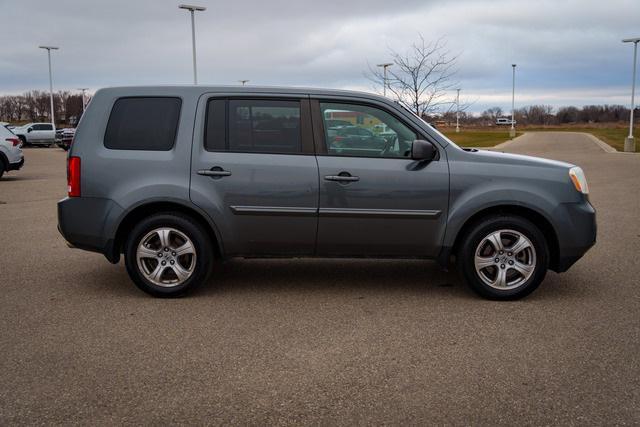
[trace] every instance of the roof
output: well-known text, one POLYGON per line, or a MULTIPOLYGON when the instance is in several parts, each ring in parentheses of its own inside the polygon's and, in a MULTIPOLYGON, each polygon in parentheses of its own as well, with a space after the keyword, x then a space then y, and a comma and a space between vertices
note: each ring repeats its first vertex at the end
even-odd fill
POLYGON ((243 85, 218 85, 214 86, 198 85, 154 85, 152 86, 131 86, 109 87, 103 89, 110 90, 151 91, 155 89, 162 91, 178 91, 197 92, 201 93, 210 92, 243 93, 270 93, 293 94, 300 94, 359 97, 362 98, 375 99, 382 102, 393 102, 391 99, 383 97, 374 93, 359 91, 336 89, 329 89, 306 87, 265 86, 243 85))

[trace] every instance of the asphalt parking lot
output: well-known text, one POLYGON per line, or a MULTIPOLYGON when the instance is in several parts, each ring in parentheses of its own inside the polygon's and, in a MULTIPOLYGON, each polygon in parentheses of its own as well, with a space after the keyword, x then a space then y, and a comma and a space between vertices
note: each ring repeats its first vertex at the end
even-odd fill
POLYGON ((592 201, 598 212, 598 244, 566 274, 549 273, 541 287, 525 300, 505 303, 480 300, 460 282, 455 272, 441 272, 433 262, 338 260, 239 260, 220 265, 211 282, 187 298, 168 300, 153 299, 132 286, 122 264, 112 266, 100 255, 67 248, 56 229, 56 202, 66 194, 65 153, 58 149, 26 149, 25 169, 6 175, 0 182, 0 424, 111 424, 115 423, 368 424, 637 424, 640 417, 640 154, 606 153, 583 134, 526 134, 503 150, 569 161, 583 167, 589 180, 592 201))

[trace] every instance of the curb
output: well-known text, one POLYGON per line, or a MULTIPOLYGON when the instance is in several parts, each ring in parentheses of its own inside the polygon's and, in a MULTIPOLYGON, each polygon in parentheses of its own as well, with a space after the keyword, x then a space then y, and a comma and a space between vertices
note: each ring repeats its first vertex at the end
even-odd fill
POLYGON ((604 142, 590 133, 580 132, 574 132, 574 133, 588 136, 590 139, 604 151, 607 153, 618 153, 618 150, 604 142))

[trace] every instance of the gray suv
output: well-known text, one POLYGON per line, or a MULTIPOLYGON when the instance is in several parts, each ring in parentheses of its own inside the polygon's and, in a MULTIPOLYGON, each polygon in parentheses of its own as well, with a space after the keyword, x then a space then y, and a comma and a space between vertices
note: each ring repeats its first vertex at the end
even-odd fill
POLYGON ((587 183, 581 169, 566 163, 503 153, 462 149, 406 109, 385 98, 365 93, 314 89, 188 86, 107 88, 97 92, 80 123, 68 159, 68 197, 58 203, 59 230, 72 247, 103 253, 110 262, 117 263, 123 253, 128 274, 138 287, 154 296, 177 296, 208 280, 216 258, 247 257, 345 257, 434 259, 445 269, 454 256, 463 279, 481 296, 496 299, 515 299, 531 293, 543 280, 548 269, 563 273, 594 244, 596 236, 595 212, 588 199, 587 183), (349 132, 329 132, 327 123, 348 123, 349 132))

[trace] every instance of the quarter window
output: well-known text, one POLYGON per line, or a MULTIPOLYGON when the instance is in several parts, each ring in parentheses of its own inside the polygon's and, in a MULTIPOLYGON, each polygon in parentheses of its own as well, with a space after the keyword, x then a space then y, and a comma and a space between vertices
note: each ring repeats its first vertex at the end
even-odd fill
POLYGON ((213 99, 208 102, 205 138, 205 149, 212 151, 250 152, 273 153, 301 153, 301 134, 300 103, 296 101, 272 100, 227 100, 213 99))
POLYGON ((104 146, 109 149, 128 150, 167 151, 173 147, 177 131, 181 104, 181 100, 177 98, 163 97, 136 97, 132 98, 121 98, 116 101, 112 109, 107 126, 104 139, 104 146))
POLYGON ((383 157, 394 158, 411 156, 411 143, 418 138, 416 133, 386 111, 373 107, 361 105, 337 103, 319 103, 322 113, 327 151, 328 155, 370 157, 383 157))

